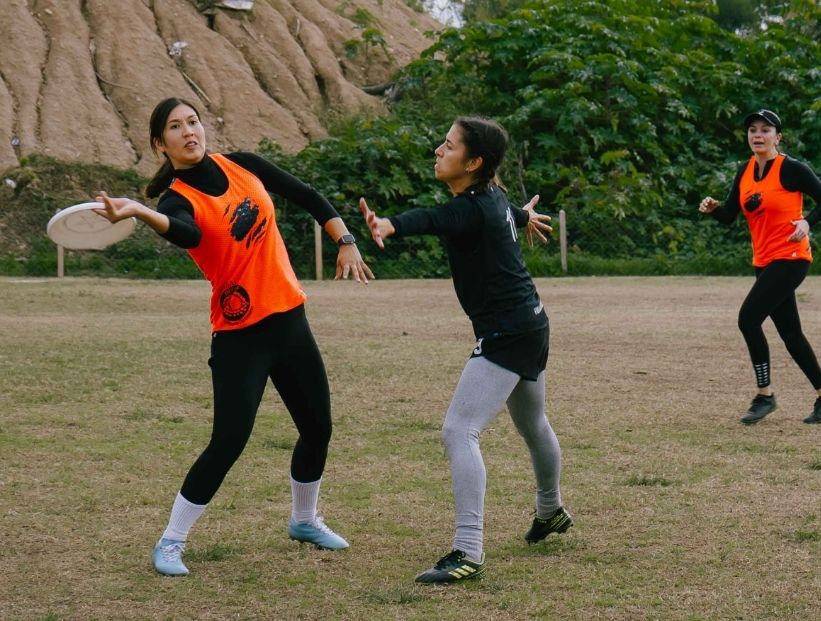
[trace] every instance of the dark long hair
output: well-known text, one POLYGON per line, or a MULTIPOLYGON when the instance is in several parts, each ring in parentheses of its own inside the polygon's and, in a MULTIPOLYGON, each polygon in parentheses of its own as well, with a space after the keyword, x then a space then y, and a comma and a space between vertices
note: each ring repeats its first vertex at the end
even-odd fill
POLYGON ((462 138, 468 158, 482 157, 482 167, 477 172, 477 182, 485 188, 493 181, 502 162, 505 154, 508 142, 508 135, 505 129, 494 120, 480 117, 463 117, 458 117, 454 122, 461 130, 462 138))
MULTIPOLYGON (((175 97, 171 97, 163 100, 156 105, 150 117, 149 130, 150 148, 154 154, 158 156, 157 144, 163 142, 163 134, 169 115, 178 105, 185 105, 193 109, 199 118, 200 116, 197 108, 187 100, 175 97)), ((145 190, 145 195, 149 198, 155 198, 168 188, 174 177, 174 170, 167 156, 163 153, 165 160, 149 182, 145 190)))

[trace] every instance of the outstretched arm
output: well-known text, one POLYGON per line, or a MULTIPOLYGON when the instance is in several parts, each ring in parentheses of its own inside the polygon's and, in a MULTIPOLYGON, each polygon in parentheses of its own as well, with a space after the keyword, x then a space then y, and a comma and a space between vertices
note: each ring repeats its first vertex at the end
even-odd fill
POLYGON ((108 196, 106 192, 100 192, 96 199, 102 206, 98 209, 94 209, 95 213, 114 223, 118 221, 133 217, 144 222, 158 234, 164 234, 169 230, 170 224, 168 217, 138 202, 126 197, 113 198, 108 196))
POLYGON ((717 200, 710 196, 705 197, 700 203, 698 209, 700 213, 709 214, 718 221, 724 224, 729 224, 733 222, 739 214, 741 207, 739 186, 741 177, 747 164, 745 163, 740 165, 737 171, 729 194, 723 205, 717 200))
POLYGON ((368 206, 363 196, 359 202, 361 211, 371 233, 372 238, 379 248, 384 248, 384 239, 391 236, 395 233, 395 228, 388 218, 379 218, 368 206))

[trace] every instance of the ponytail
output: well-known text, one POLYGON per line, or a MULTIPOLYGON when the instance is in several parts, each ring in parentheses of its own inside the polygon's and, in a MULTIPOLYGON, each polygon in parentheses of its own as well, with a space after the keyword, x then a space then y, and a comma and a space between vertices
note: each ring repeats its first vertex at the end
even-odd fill
POLYGON ((156 198, 165 190, 169 187, 174 177, 174 169, 166 158, 165 160, 149 182, 145 190, 145 194, 147 198, 156 198))
POLYGON ((482 157, 482 166, 476 173, 476 182, 485 187, 498 180, 497 171, 503 161, 508 142, 508 135, 505 129, 494 120, 480 117, 458 117, 454 122, 462 131, 462 140, 465 145, 468 158, 482 157))

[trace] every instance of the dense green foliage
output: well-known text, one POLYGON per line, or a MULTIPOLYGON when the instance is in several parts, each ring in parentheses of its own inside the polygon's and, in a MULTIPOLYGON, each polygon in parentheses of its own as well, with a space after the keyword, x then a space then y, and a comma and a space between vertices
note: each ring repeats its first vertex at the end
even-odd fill
MULTIPOLYGON (((721 26, 730 30, 743 29, 750 31, 760 30, 773 17, 779 16, 790 10, 793 3, 787 0, 715 0, 715 19, 721 26)), ((468 23, 504 17, 511 11, 521 8, 531 0, 427 0, 427 5, 450 8, 450 13, 461 18, 461 23, 468 23)))
MULTIPOLYGON (((399 77, 401 95, 388 117, 352 119, 333 129, 331 139, 313 144, 290 163, 340 204, 354 206, 358 195, 364 193, 379 212, 389 214, 412 207, 436 205, 445 196, 432 177, 432 152, 457 114, 480 114, 498 118, 511 132, 512 143, 503 175, 516 201, 538 192, 547 211, 567 210, 569 241, 574 254, 625 259, 679 259, 694 265, 744 264, 749 258, 749 242, 743 220, 728 229, 696 213, 695 206, 705 194, 724 198, 739 163, 750 156, 740 119, 749 111, 763 106, 777 110, 785 124, 784 150, 818 168, 821 161, 821 46, 816 37, 821 9, 814 2, 798 0, 779 7, 783 14, 754 36, 719 27, 713 2, 685 0, 656 3, 615 0, 606 3, 590 1, 548 0, 531 2, 501 18, 445 30, 431 48, 399 77)), ((436 250, 421 241, 425 255, 415 255, 418 266, 438 257, 436 250)))

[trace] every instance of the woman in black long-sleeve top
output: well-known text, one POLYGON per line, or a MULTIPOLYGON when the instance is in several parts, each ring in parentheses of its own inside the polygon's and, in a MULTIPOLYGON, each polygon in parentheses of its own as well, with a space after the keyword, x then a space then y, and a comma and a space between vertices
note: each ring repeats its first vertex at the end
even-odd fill
POLYGON ((538 196, 524 209, 513 208, 501 187, 493 181, 506 149, 507 133, 492 120, 461 117, 454 122, 443 143, 436 150, 435 176, 447 184, 454 198, 436 209, 415 209, 390 218, 378 218, 362 199, 361 208, 375 241, 381 247, 385 237, 424 234, 441 235, 447 251, 458 300, 471 321, 477 341, 456 388, 441 431, 451 466, 456 509, 456 527, 451 550, 431 568, 415 577, 421 583, 444 583, 478 577, 484 573, 483 526, 486 473, 479 445, 479 435, 505 405, 528 447, 536 479, 535 518, 524 539, 534 544, 552 533, 564 532, 573 524, 570 515, 562 506, 559 487, 560 446, 545 414, 545 371, 548 354, 549 332, 548 318, 533 282, 525 267, 518 239, 518 229, 522 227, 543 239, 549 217, 537 214, 533 208, 538 196))

